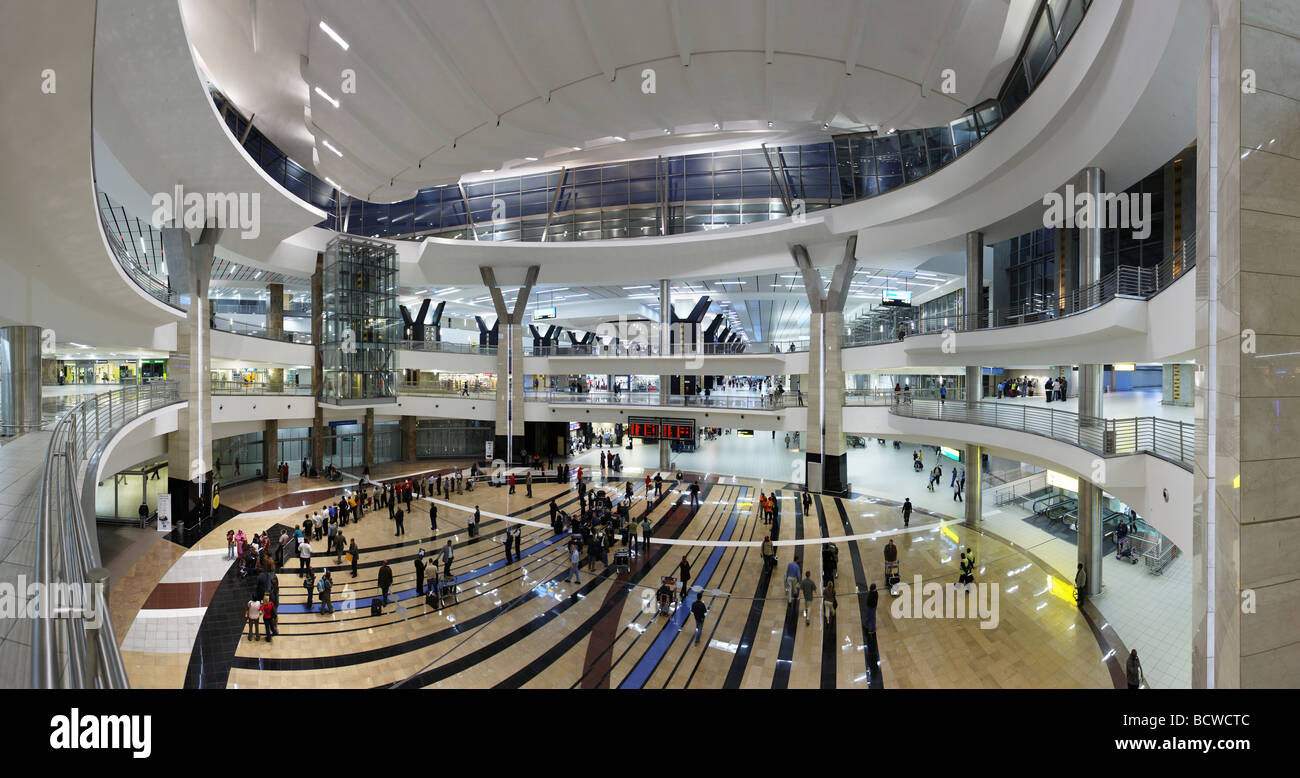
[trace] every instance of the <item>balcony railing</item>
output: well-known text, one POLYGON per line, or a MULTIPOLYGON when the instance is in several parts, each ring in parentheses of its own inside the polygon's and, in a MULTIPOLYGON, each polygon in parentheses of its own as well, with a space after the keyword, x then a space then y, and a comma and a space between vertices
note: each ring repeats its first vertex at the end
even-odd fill
POLYGON ((806 401, 798 392, 786 392, 779 396, 765 395, 729 395, 725 392, 690 395, 670 395, 666 403, 661 402, 658 392, 621 392, 617 394, 610 392, 572 392, 539 390, 525 393, 525 399, 561 405, 604 405, 734 409, 743 410, 779 410, 803 405, 806 401))
POLYGON ((985 425, 1025 432, 1063 441, 1103 456, 1148 453, 1170 460, 1190 470, 1195 456, 1195 424, 1155 417, 1109 418, 1081 417, 1076 413, 1017 403, 981 402, 972 406, 956 401, 921 400, 892 407, 891 413, 908 417, 985 425))
POLYGON ((53 426, 42 477, 35 540, 35 581, 39 586, 42 611, 33 621, 32 660, 34 688, 127 688, 128 682, 108 608, 108 574, 90 542, 88 524, 81 505, 83 471, 99 443, 128 422, 157 408, 181 402, 175 383, 155 382, 92 396, 65 413, 53 426))
POLYGON ((917 309, 900 309, 898 314, 888 318, 877 309, 875 320, 868 322, 859 322, 844 339, 843 347, 860 346, 899 341, 910 336, 940 333, 946 331, 963 332, 1014 326, 1066 317, 1092 310, 1116 298, 1149 299, 1170 286, 1195 264, 1195 242, 1188 239, 1158 265, 1150 267, 1120 266, 1097 282, 1058 299, 1050 297, 1039 306, 1017 306, 963 315, 920 315, 917 309))
POLYGON ((263 381, 248 382, 240 381, 212 380, 211 385, 211 394, 216 395, 277 395, 310 396, 312 392, 311 384, 299 385, 288 380, 278 383, 263 381))
MULTIPOLYGON (((527 342, 523 345, 526 356, 587 357, 608 357, 622 359, 644 357, 659 357, 665 353, 658 344, 637 342, 627 343, 604 343, 560 345, 552 344, 535 345, 527 342)), ((792 341, 697 344, 673 344, 667 354, 674 357, 744 355, 755 356, 769 354, 807 352, 809 347, 808 341, 792 341)))
POLYGON ((265 326, 236 321, 222 316, 211 316, 210 325, 212 329, 243 335, 285 342, 297 343, 311 345, 311 334, 307 332, 294 332, 283 330, 277 336, 272 334, 265 326))
POLYGON ((491 388, 456 387, 441 385, 398 384, 398 395, 414 396, 455 397, 465 399, 473 399, 496 400, 496 390, 491 388))
POLYGON ((473 343, 457 343, 427 340, 403 340, 398 343, 398 349, 430 352, 481 355, 488 355, 495 356, 497 352, 497 346, 483 346, 473 343))

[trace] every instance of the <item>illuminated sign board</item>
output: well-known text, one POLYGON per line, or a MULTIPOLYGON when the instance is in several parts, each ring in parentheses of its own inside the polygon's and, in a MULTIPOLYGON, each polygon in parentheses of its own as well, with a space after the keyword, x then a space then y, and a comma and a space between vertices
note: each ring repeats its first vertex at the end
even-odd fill
POLYGON ((912 295, 910 291, 896 290, 885 289, 882 294, 882 302, 898 302, 906 304, 911 304, 912 295))
POLYGON ((1046 474, 1046 483, 1050 486, 1058 487, 1071 492, 1078 493, 1078 479, 1063 474, 1049 469, 1046 474))
POLYGON ((631 437, 646 440, 694 440, 695 434, 695 420, 669 419, 629 416, 627 426, 628 433, 631 437))
POLYGON ((545 308, 537 308, 534 312, 534 320, 552 319, 556 317, 556 309, 553 307, 547 307, 545 308))
POLYGON ((948 447, 941 447, 941 454, 955 461, 961 461, 961 454, 955 449, 948 447))

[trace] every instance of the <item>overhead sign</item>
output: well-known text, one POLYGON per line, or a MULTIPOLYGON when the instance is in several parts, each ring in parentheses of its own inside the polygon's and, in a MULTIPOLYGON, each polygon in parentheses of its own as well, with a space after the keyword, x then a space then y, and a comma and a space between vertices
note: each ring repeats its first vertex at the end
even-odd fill
POLYGON ((534 320, 551 319, 556 318, 556 311, 555 307, 547 307, 545 308, 537 308, 534 312, 534 320))
POLYGON ((631 437, 646 440, 694 440, 695 434, 695 421, 691 420, 644 417, 629 417, 627 427, 628 433, 631 437))
POLYGON ((894 302, 895 303, 911 304, 912 293, 909 291, 884 289, 882 293, 882 301, 886 303, 894 302))

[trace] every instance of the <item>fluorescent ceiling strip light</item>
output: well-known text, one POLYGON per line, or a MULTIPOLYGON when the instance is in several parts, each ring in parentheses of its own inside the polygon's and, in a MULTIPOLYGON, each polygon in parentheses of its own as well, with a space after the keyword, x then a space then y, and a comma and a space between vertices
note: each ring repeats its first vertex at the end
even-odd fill
POLYGON ((318 86, 313 90, 324 99, 326 100, 336 108, 340 105, 339 101, 332 97, 318 86))
POLYGON ((322 139, 322 145, 340 157, 344 155, 332 144, 326 139, 322 139))
POLYGON ((345 51, 349 49, 349 43, 345 40, 322 19, 319 23, 320 29, 324 32, 338 44, 345 51))

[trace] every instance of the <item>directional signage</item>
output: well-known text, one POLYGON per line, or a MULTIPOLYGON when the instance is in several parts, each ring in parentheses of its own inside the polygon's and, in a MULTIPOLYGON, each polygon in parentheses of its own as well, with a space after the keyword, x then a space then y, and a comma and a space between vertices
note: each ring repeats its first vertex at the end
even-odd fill
POLYGON ((661 439, 676 440, 694 440, 695 434, 695 425, 694 420, 686 419, 673 419, 630 416, 628 420, 627 429, 630 437, 646 440, 657 440, 661 439))

